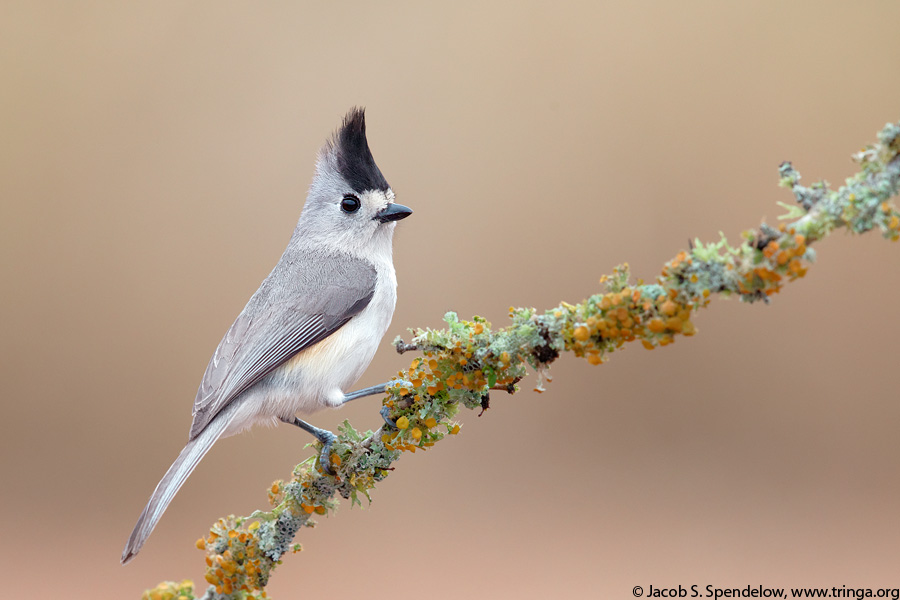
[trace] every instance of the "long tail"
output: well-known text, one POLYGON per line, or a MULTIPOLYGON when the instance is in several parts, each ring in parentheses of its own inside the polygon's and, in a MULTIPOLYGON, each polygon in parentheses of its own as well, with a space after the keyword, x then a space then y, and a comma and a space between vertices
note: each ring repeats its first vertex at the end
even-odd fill
POLYGON ((125 546, 121 559, 122 564, 126 564, 136 556, 162 516, 172 499, 200 461, 223 433, 234 416, 234 402, 215 417, 197 437, 189 441, 158 484, 141 514, 125 546))

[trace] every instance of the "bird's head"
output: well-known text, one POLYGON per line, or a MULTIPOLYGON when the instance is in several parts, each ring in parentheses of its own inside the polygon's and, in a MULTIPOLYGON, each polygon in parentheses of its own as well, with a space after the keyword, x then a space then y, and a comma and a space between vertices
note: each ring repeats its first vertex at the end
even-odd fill
POLYGON ((319 152, 315 175, 298 226, 307 242, 323 244, 356 254, 365 254, 374 250, 376 245, 390 243, 396 222, 410 215, 412 210, 394 202, 394 193, 375 162, 367 141, 364 109, 354 107, 346 116, 341 126, 319 152))

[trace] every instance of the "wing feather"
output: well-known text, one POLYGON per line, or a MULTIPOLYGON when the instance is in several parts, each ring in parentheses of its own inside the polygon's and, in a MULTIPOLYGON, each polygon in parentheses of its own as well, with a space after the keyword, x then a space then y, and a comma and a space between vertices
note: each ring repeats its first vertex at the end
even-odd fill
POLYGON ((194 438, 227 406, 238 396, 297 353, 331 335, 368 305, 374 294, 376 273, 372 264, 361 259, 312 254, 288 257, 287 253, 254 295, 221 341, 210 361, 197 394, 190 437, 194 438))

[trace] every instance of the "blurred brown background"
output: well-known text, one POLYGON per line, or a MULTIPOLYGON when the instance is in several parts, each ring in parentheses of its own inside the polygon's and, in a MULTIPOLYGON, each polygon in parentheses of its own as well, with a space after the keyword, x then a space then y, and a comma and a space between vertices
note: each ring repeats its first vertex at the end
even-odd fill
MULTIPOLYGON (((710 241, 775 219, 792 195, 776 187, 778 162, 790 158, 809 183, 823 178, 838 184, 855 169, 848 157, 900 114, 900 5, 894 2, 722 3, 354 3, 62 3, 5 1, 0 7, 0 157, 3 411, 0 563, 6 572, 2 597, 135 598, 162 579, 203 578, 203 556, 192 544, 217 516, 265 507, 265 488, 307 455, 307 438, 287 426, 224 440, 201 463, 134 564, 119 566, 120 549, 149 493, 186 440, 194 392, 213 348, 286 245, 305 197, 318 148, 351 105, 367 106, 370 146, 400 201, 416 210, 399 228, 394 247, 401 294, 392 328, 360 386, 378 383, 409 362, 393 353, 388 341, 411 326, 439 326, 445 310, 483 315, 503 327, 509 304, 546 307, 592 294, 600 275, 628 260, 636 276, 649 279, 694 236, 710 241)), ((367 511, 345 508, 299 538, 306 550, 278 568, 268 591, 276 598, 392 596, 398 588, 430 597, 630 598, 632 586, 898 586, 900 457, 895 308, 900 286, 900 248, 877 237, 837 235, 818 246, 820 264, 766 306, 717 301, 695 319, 701 335, 651 353, 632 346, 601 368, 564 356, 546 394, 497 395, 487 415, 462 414, 463 432, 428 452, 404 456, 367 511)), ((318 426, 378 426, 377 399, 312 418, 318 426)))

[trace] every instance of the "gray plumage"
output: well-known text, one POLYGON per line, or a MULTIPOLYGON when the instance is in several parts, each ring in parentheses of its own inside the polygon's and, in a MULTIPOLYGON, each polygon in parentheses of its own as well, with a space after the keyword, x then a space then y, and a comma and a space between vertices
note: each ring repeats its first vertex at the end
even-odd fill
POLYGON ((382 390, 379 385, 351 395, 346 393, 364 372, 389 324, 396 301, 396 280, 392 262, 391 241, 396 222, 413 211, 393 202, 394 195, 375 163, 366 141, 364 112, 354 108, 319 154, 316 171, 301 217, 282 257, 246 305, 215 350, 204 375, 195 400, 188 443, 157 486, 139 518, 122 554, 123 564, 136 556, 178 490, 216 440, 260 423, 293 422, 317 436, 327 447, 334 435, 297 419, 295 413, 310 413, 322 407, 336 407, 353 398, 382 390))
POLYGON ((210 361, 199 388, 194 405, 190 439, 196 438, 206 425, 243 391, 258 382, 290 357, 330 335, 369 304, 374 293, 376 274, 372 264, 362 259, 322 254, 308 251, 297 251, 295 256, 283 256, 278 266, 289 273, 284 286, 274 283, 271 274, 252 297, 218 346, 210 361))

